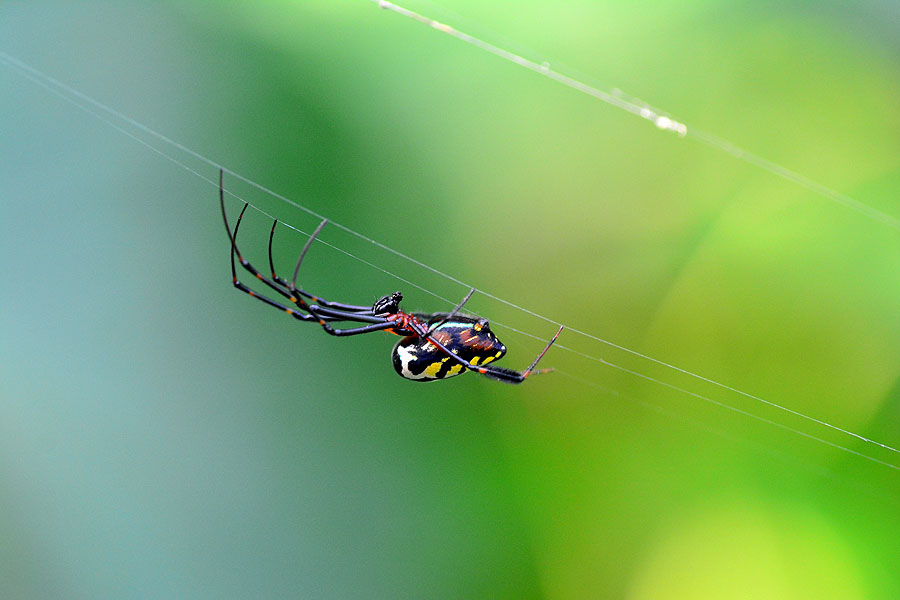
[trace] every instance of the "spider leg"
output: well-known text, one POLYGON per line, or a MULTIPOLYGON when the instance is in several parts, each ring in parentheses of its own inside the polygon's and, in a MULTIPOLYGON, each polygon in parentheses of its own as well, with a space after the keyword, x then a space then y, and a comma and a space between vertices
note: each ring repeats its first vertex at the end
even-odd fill
POLYGON ((371 309, 366 309, 367 314, 363 312, 347 312, 317 305, 310 305, 306 303, 296 287, 296 282, 301 264, 312 243, 327 223, 327 219, 323 219, 307 241, 299 256, 294 270, 292 279, 288 286, 292 302, 296 302, 301 308, 316 317, 325 316, 344 316, 349 320, 370 321, 372 325, 357 328, 340 330, 331 327, 325 319, 319 318, 318 322, 329 335, 338 336, 352 335, 393 328, 395 324, 371 313, 371 309))
POLYGON ((474 370, 488 377, 508 383, 518 384, 523 382, 529 375, 545 373, 553 371, 553 368, 547 368, 534 370, 538 363, 543 357, 549 349, 556 341, 564 327, 560 325, 559 329, 545 347, 526 370, 521 373, 513 370, 493 366, 487 367, 469 367, 474 370))
MULTIPOLYGON (((314 304, 309 306, 313 314, 325 317, 330 321, 351 321, 373 323, 383 323, 389 320, 372 314, 344 311, 314 304)), ((392 323, 396 326, 395 321, 389 321, 392 323)))
MULTIPOLYGON (((295 291, 300 295, 312 300, 316 305, 321 306, 335 308, 341 310, 356 312, 366 312, 371 313, 371 306, 363 306, 327 301, 303 290, 295 287, 295 291)), ((273 281, 286 289, 290 290, 290 284, 276 274, 272 254, 273 239, 276 226, 278 222, 276 218, 273 222, 270 232, 268 247, 268 257, 273 281)), ((311 236, 310 240, 315 238, 327 222, 327 218, 320 225, 311 236)), ((304 248, 304 255, 307 249, 304 248)))
POLYGON ((306 321, 318 322, 321 317, 316 317, 311 314, 301 313, 281 304, 280 303, 265 296, 257 293, 239 281, 235 279, 234 287, 246 293, 250 296, 259 300, 286 313, 299 320, 306 321))
POLYGON ((304 246, 299 256, 294 270, 292 279, 287 286, 290 293, 298 297, 302 295, 306 296, 315 302, 317 306, 323 306, 347 311, 372 314, 372 307, 368 307, 338 303, 329 302, 303 291, 296 287, 296 283, 301 265, 307 253, 313 242, 328 222, 328 219, 323 219, 311 235, 304 246))
MULTIPOLYGON (((247 260, 242 255, 237 245, 236 240, 241 222, 249 203, 245 203, 235 224, 233 233, 229 226, 225 209, 224 198, 223 171, 220 169, 220 202, 223 218, 232 246, 232 268, 233 280, 237 282, 234 258, 235 254, 244 269, 279 294, 296 304, 304 311, 311 313, 314 317, 318 317, 315 309, 310 310, 309 306, 299 294, 294 293, 300 291, 295 288, 289 292, 283 289, 274 282, 265 277, 247 260)), ((327 221, 326 219, 319 227, 307 243, 307 248, 304 248, 304 253, 312 241, 327 221)), ((371 313, 371 309, 367 307, 351 307, 365 310, 371 313)), ((330 318, 326 320, 334 320, 330 318)))
POLYGON ((234 257, 236 255, 242 267, 277 293, 288 299, 292 299, 291 295, 266 278, 247 260, 242 255, 237 245, 236 240, 241 222, 248 205, 245 201, 232 233, 227 218, 224 201, 223 171, 220 169, 220 203, 223 219, 231 244, 231 259, 233 280, 236 284, 237 280, 234 257))
POLYGON ((241 222, 248 205, 246 202, 235 224, 232 241, 232 266, 234 269, 234 256, 236 254, 241 266, 255 277, 277 293, 289 300, 294 301, 294 297, 289 293, 264 276, 246 259, 242 255, 236 244, 236 240, 241 222))
POLYGON ((455 317, 472 296, 475 292, 475 288, 471 288, 467 295, 463 299, 453 310, 452 312, 444 316, 438 321, 431 325, 426 332, 425 338, 427 337, 435 330, 447 321, 455 317))
POLYGON ((300 263, 312 241, 328 221, 323 221, 308 241, 301 255, 294 273, 294 278, 289 285, 289 292, 281 288, 274 282, 263 276, 250 262, 243 258, 236 244, 236 238, 241 220, 249 204, 245 203, 232 231, 228 223, 224 200, 223 170, 220 170, 220 204, 224 224, 231 243, 231 263, 233 286, 268 305, 283 311, 301 321, 314 321, 321 325, 326 332, 335 336, 347 336, 394 328, 398 323, 373 315, 370 307, 359 307, 334 303, 338 308, 308 304, 298 292, 295 282, 300 263), (281 295, 287 298, 305 312, 299 312, 266 296, 259 294, 238 280, 235 261, 236 255, 243 268, 281 295), (352 321, 370 323, 360 327, 344 329, 335 329, 328 324, 334 321, 352 321), (340 310, 339 306, 347 306, 350 310, 340 310))
MULTIPOLYGON (((234 258, 237 251, 233 245, 231 256, 231 262, 234 287, 254 298, 259 300, 268 305, 285 312, 298 320, 317 322, 325 327, 328 332, 334 335, 350 335, 391 328, 396 325, 392 322, 386 321, 377 317, 348 312, 335 311, 327 308, 312 309, 306 313, 299 312, 266 296, 259 294, 238 280, 236 276, 236 267, 234 258), (363 327, 344 330, 336 330, 323 323, 327 321, 361 320, 365 322, 374 323, 363 327)), ((266 279, 260 276, 248 261, 244 267, 250 272, 257 276, 260 280, 268 283, 266 279)), ((239 221, 234 230, 234 235, 237 234, 239 221)))
POLYGON ((257 271, 240 253, 236 244, 236 237, 241 219, 248 206, 245 202, 233 233, 228 223, 224 202, 223 171, 220 170, 220 203, 224 224, 231 243, 231 261, 232 279, 234 287, 254 298, 289 314, 298 320, 307 321, 316 321, 316 317, 311 314, 301 313, 267 297, 259 294, 238 280, 235 262, 235 255, 237 255, 243 267, 259 279, 289 298, 291 297, 284 293, 263 277, 257 271))
POLYGON ((235 288, 246 293, 253 298, 257 299, 290 315, 297 320, 315 322, 323 326, 326 332, 335 336, 347 336, 394 328, 398 325, 391 321, 386 321, 377 317, 352 313, 343 313, 323 307, 313 307, 309 313, 302 313, 286 306, 268 297, 256 292, 235 278, 233 282, 235 288), (347 320, 369 322, 370 324, 358 328, 336 329, 330 326, 327 322, 342 321, 349 321, 347 320))
POLYGON ((367 315, 354 312, 341 311, 326 307, 310 306, 301 299, 282 290, 273 284, 260 274, 251 263, 242 257, 236 245, 235 241, 243 214, 247 207, 246 202, 236 223, 232 238, 231 264, 233 277, 233 283, 236 288, 265 303, 289 314, 299 320, 317 322, 324 327, 327 332, 333 335, 350 335, 395 327, 394 323, 373 315, 367 315), (300 306, 306 313, 299 312, 254 291, 237 279, 236 274, 235 255, 237 255, 243 267, 257 278, 300 306), (334 321, 349 321, 367 322, 372 324, 363 327, 342 330, 332 328, 325 322, 334 321))
POLYGON ((394 328, 398 325, 390 320, 385 322, 377 323, 355 328, 343 329, 334 329, 326 323, 320 323, 328 334, 339 337, 344 336, 349 336, 362 334, 394 328))
POLYGON ((304 246, 298 258, 289 287, 293 292, 296 288, 296 282, 301 264, 312 243, 328 222, 328 220, 324 218, 311 235, 304 246))

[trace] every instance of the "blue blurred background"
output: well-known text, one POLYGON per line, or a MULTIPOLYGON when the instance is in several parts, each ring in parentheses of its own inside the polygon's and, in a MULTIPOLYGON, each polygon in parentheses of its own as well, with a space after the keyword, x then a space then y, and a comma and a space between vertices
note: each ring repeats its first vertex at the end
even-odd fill
MULTIPOLYGON (((0 242, 5 274, 0 290, 0 589, 3 598, 796 598, 899 598, 900 455, 602 342, 607 341, 894 447, 900 447, 900 232, 706 145, 657 130, 653 125, 362 0, 282 2, 39 2, 0 3, 0 50, 321 214, 473 286, 597 338, 565 332, 543 363, 559 370, 510 387, 473 375, 421 386, 396 377, 389 361, 393 336, 329 337, 231 290, 226 237, 217 213, 216 169, 117 120, 113 121, 202 176, 193 174, 0 63, 0 242)), ((617 88, 892 216, 900 218, 900 15, 895 2, 656 2, 649 5, 592 2, 421 0, 404 4, 608 90, 617 88)), ((446 311, 468 288, 330 226, 314 246, 304 267, 304 286, 325 297, 362 304, 401 288, 407 310, 446 311)), ((547 321, 479 293, 467 308, 491 319, 510 351, 502 364, 524 369, 556 329, 547 321)), ((231 176, 227 189, 307 233, 317 219, 231 176)), ((240 231, 244 254, 264 266, 269 219, 251 209, 240 231)), ((276 238, 276 262, 288 272, 306 237, 283 227, 276 238)))

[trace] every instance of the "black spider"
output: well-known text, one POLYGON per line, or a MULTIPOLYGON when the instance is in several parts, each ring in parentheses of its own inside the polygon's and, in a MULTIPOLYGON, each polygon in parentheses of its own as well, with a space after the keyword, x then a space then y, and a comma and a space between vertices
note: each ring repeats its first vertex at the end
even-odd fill
POLYGON ((234 287, 263 302, 284 312, 301 321, 317 322, 329 335, 340 336, 358 335, 375 331, 386 331, 404 337, 394 347, 392 355, 395 371, 405 378, 418 381, 431 381, 449 378, 467 371, 474 371, 491 378, 509 383, 521 383, 531 374, 547 372, 553 369, 533 370, 559 336, 562 326, 528 368, 521 372, 487 364, 499 359, 506 353, 506 348, 491 330, 487 320, 457 314, 476 290, 472 289, 451 313, 406 313, 399 308, 403 296, 399 291, 382 297, 370 307, 323 300, 297 287, 296 282, 301 264, 313 241, 327 223, 327 219, 322 221, 306 243, 297 261, 292 280, 288 282, 276 274, 272 257, 272 243, 277 220, 273 221, 269 239, 268 250, 271 278, 263 276, 240 252, 236 242, 239 226, 249 204, 245 203, 232 233, 225 211, 223 173, 220 169, 220 201, 223 219, 231 243, 231 266, 234 287), (257 293, 237 279, 235 256, 246 270, 285 299, 283 303, 257 293), (362 326, 339 329, 331 325, 339 322, 366 323, 362 326))

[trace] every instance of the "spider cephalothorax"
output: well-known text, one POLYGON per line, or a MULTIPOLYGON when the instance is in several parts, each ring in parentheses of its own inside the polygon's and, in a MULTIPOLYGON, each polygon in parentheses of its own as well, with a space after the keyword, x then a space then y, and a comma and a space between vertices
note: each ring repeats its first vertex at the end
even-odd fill
POLYGON ((374 303, 373 302, 372 311, 375 315, 385 315, 399 312, 399 303, 402 301, 403 297, 401 292, 397 291, 392 294, 382 297, 374 303))
POLYGON ((530 374, 545 372, 552 369, 533 370, 564 328, 561 327, 529 367, 521 372, 487 364, 502 358, 507 349, 491 330, 487 320, 457 314, 476 290, 472 290, 451 313, 408 313, 401 310, 402 293, 398 291, 380 298, 370 306, 354 305, 324 300, 297 287, 296 282, 301 264, 310 246, 328 221, 324 219, 310 237, 299 256, 290 283, 276 274, 272 257, 272 244, 277 220, 272 223, 268 248, 271 277, 263 276, 240 252, 236 242, 239 226, 248 205, 245 203, 232 231, 225 212, 223 174, 220 170, 220 205, 231 248, 231 268, 234 287, 270 306, 278 309, 298 320, 316 322, 329 334, 335 336, 357 335, 377 331, 387 331, 404 337, 394 347, 392 357, 395 370, 405 378, 418 381, 431 381, 448 378, 467 371, 474 371, 491 378, 510 383, 522 383, 530 374), (256 292, 238 280, 235 256, 244 269, 285 299, 278 301, 256 292), (332 325, 340 322, 365 324, 347 328, 336 328, 332 325))

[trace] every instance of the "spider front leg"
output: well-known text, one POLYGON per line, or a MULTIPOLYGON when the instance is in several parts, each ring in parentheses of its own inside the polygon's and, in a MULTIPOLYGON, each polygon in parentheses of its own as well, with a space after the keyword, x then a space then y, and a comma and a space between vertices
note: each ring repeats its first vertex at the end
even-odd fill
MULTIPOLYGON (((238 248, 236 240, 243 217, 248 206, 246 201, 237 220, 233 233, 228 222, 224 200, 224 172, 220 169, 220 205, 224 224, 231 243, 231 264, 234 287, 256 298, 269 305, 282 310, 300 320, 317 322, 330 333, 334 330, 327 325, 327 321, 342 320, 361 320, 365 322, 372 322, 383 323, 383 319, 367 318, 353 318, 357 314, 327 314, 330 310, 324 309, 318 309, 326 314, 322 314, 315 308, 309 306, 294 286, 294 281, 290 285, 290 291, 286 291, 275 282, 265 277, 247 260, 243 256, 238 248), (301 313, 265 296, 258 294, 237 279, 235 260, 235 254, 245 270, 269 287, 298 306, 305 313, 301 313)), ((301 261, 312 241, 327 221, 323 221, 308 242, 301 256, 301 261)), ((350 307, 354 309, 365 309, 365 307, 350 307)))
POLYGON ((243 258, 236 244, 236 236, 243 216, 248 205, 246 202, 235 225, 234 233, 230 228, 227 217, 224 201, 223 170, 220 170, 220 204, 224 225, 230 241, 230 250, 232 281, 235 288, 266 304, 282 311, 301 321, 311 321, 318 320, 311 314, 301 313, 278 302, 256 292, 238 280, 235 261, 236 254, 243 268, 273 289, 282 295, 290 299, 290 295, 279 288, 260 274, 250 262, 243 258))
MULTIPOLYGON (((249 261, 245 259, 240 251, 236 241, 241 222, 249 204, 245 202, 243 207, 235 224, 233 233, 228 222, 224 200, 224 187, 223 183, 224 173, 220 169, 220 206, 225 227, 231 243, 231 261, 233 280, 235 286, 250 294, 251 290, 242 284, 238 287, 235 265, 235 255, 236 255, 242 267, 252 275, 282 296, 293 301, 291 295, 274 283, 263 276, 249 261)), ((276 302, 274 306, 287 309, 276 302)))
MULTIPOLYGON (((319 306, 333 308, 345 311, 371 313, 371 306, 362 306, 328 301, 305 291, 295 285, 294 290, 298 296, 302 296, 310 300, 315 304, 319 306)), ((278 223, 278 219, 274 220, 271 228, 268 245, 268 257, 272 280, 287 290, 291 290, 291 283, 282 278, 276 274, 273 258, 272 248, 275 229, 278 223)), ((327 219, 323 219, 310 237, 303 249, 298 260, 298 272, 299 266, 306 254, 313 240, 315 240, 328 221, 327 219)))

